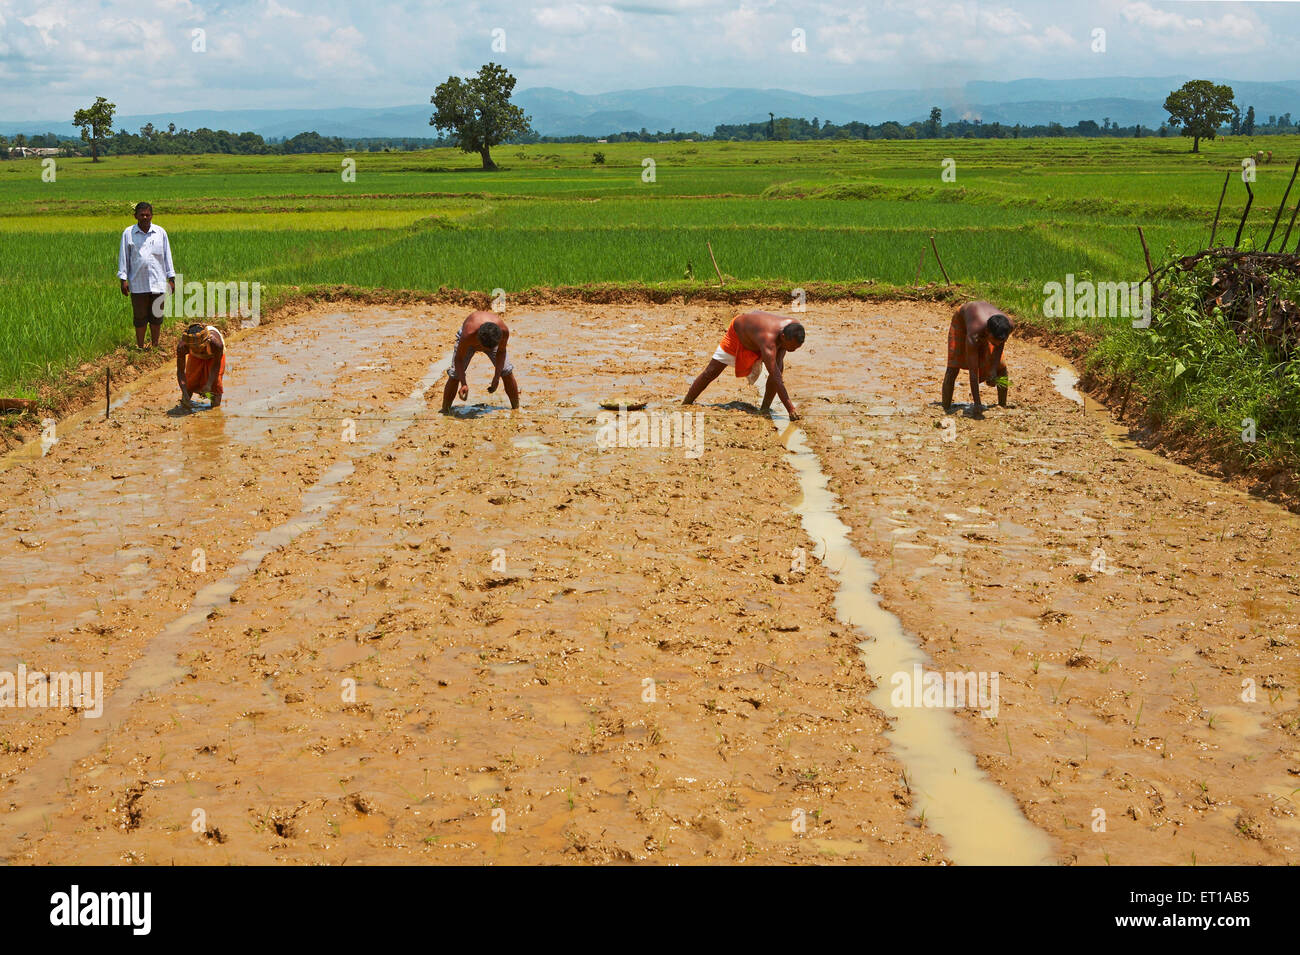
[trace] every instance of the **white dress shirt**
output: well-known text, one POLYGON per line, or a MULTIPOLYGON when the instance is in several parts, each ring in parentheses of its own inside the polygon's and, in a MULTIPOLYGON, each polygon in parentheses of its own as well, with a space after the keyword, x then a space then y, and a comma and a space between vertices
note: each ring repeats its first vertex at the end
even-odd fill
POLYGON ((141 230, 138 223, 123 230, 119 252, 118 279, 129 279, 131 293, 164 293, 168 291, 167 280, 175 276, 167 233, 158 224, 152 224, 148 233, 141 230))

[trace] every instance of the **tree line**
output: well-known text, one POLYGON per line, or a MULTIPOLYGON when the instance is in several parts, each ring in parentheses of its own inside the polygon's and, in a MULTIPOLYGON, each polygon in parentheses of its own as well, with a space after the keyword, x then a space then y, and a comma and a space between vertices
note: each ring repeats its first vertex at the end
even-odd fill
MULTIPOLYGON (((256 133, 208 129, 177 129, 174 123, 164 130, 148 124, 135 133, 119 131, 102 139, 97 152, 106 155, 169 155, 200 154, 275 155, 359 151, 414 150, 449 145, 444 137, 376 137, 356 138, 323 136, 314 131, 301 133, 292 137, 267 139, 256 133)), ((51 133, 29 135, 17 134, 10 142, 0 135, 0 159, 8 158, 10 148, 60 148, 64 155, 80 155, 82 142, 71 137, 51 133)))
MULTIPOLYGON (((858 122, 838 124, 770 114, 767 123, 718 124, 709 136, 698 132, 625 131, 604 136, 539 136, 531 126, 531 118, 510 101, 516 79, 501 66, 489 62, 474 77, 449 77, 430 98, 436 109, 428 124, 441 131, 437 137, 342 138, 307 132, 282 140, 267 140, 253 132, 235 133, 223 130, 142 127, 137 134, 112 129, 116 105, 99 96, 91 107, 75 111, 74 121, 95 162, 101 154, 291 154, 452 146, 480 155, 484 170, 496 169, 489 150, 500 144, 682 141, 687 140, 766 141, 1050 138, 1055 137, 1130 137, 1179 135, 1193 138, 1192 152, 1199 151, 1199 142, 1226 133, 1234 135, 1268 135, 1297 132, 1288 112, 1259 124, 1252 105, 1243 114, 1230 87, 1193 79, 1170 93, 1163 105, 1170 119, 1157 128, 1118 125, 1105 116, 1101 124, 1087 119, 1068 127, 1060 123, 1027 125, 964 119, 944 124, 940 107, 932 107, 928 119, 906 124, 890 121, 875 125, 858 122)), ((58 146, 71 153, 74 141, 49 133, 26 140, 20 133, 13 145, 58 146)), ((8 158, 7 144, 0 137, 0 158, 8 158)))

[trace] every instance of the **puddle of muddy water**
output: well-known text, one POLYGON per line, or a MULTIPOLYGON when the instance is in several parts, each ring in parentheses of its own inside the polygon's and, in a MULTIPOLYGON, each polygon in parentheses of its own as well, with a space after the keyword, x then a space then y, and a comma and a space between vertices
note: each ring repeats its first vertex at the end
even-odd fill
POLYGON ((1104 439, 1110 446, 1124 452, 1140 461, 1189 480, 1217 494, 1244 498, 1249 497, 1246 493, 1141 446, 1131 436, 1128 428, 1114 419, 1106 407, 1078 390, 1079 374, 1074 366, 1049 352, 1032 345, 1027 345, 1047 364, 1054 368, 1051 378, 1054 389, 1064 397, 1082 408, 1084 413, 1100 422, 1104 439))
MULTIPOLYGON (((285 522, 258 535, 223 578, 200 590, 186 613, 173 620, 150 641, 121 682, 104 700, 102 719, 91 723, 84 720, 73 730, 55 741, 44 756, 6 795, 11 810, 3 817, 5 824, 0 849, 7 856, 42 816, 58 811, 59 795, 55 790, 60 781, 70 777, 77 761, 95 752, 126 717, 133 703, 147 694, 158 691, 182 677, 186 670, 175 661, 178 653, 213 610, 227 603, 230 597, 271 552, 291 544, 297 537, 321 524, 339 502, 338 485, 354 472, 353 458, 348 457, 328 468, 315 484, 304 492, 299 513, 285 522)), ((410 425, 414 414, 425 408, 425 393, 442 379, 444 363, 440 360, 431 366, 409 397, 395 408, 389 421, 368 440, 355 443, 358 456, 368 455, 391 443, 410 425)))
MULTIPOLYGON (((836 516, 837 498, 828 488, 828 480, 803 431, 791 425, 786 415, 773 411, 773 421, 789 453, 787 460, 799 475, 803 500, 795 507, 811 540, 819 542, 816 555, 831 571, 839 585, 835 603, 838 618, 867 638, 860 646, 866 665, 878 684, 869 699, 892 719, 888 742, 905 769, 915 812, 947 842, 952 860, 960 864, 1038 865, 1051 863, 1051 844, 1047 837, 1024 817, 1011 797, 984 774, 958 736, 955 716, 943 708, 893 705, 894 674, 910 675, 928 663, 922 650, 904 630, 898 618, 881 607, 873 589, 878 578, 871 563, 860 555, 849 538, 849 528, 836 516)), ((760 394, 765 385, 763 374, 757 384, 760 394)))

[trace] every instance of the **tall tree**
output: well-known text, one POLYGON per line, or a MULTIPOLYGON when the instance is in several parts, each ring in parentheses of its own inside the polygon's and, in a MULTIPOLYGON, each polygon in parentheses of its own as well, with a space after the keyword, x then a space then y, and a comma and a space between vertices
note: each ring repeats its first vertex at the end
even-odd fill
POLYGON ((1252 104, 1247 110, 1244 120, 1241 125, 1242 132, 1248 136, 1253 135, 1256 123, 1255 111, 1252 104))
POLYGON ((934 106, 930 111, 929 118, 927 125, 928 137, 937 139, 941 123, 942 111, 938 106, 934 106))
POLYGON ((490 62, 482 67, 477 75, 467 80, 453 76, 438 86, 431 100, 437 109, 428 124, 440 129, 453 130, 452 140, 462 151, 479 153, 483 170, 496 170, 497 166, 490 157, 490 148, 514 137, 531 133, 530 119, 521 108, 509 102, 516 80, 504 67, 490 62))
POLYGON ((112 132, 113 116, 116 108, 115 104, 109 102, 103 97, 97 97, 93 105, 85 109, 79 109, 74 114, 73 125, 80 128, 82 140, 90 143, 92 152, 92 162, 98 162, 99 147, 112 132))
POLYGON ((1193 80, 1187 82, 1179 89, 1170 93, 1164 104, 1164 109, 1170 114, 1170 124, 1176 128, 1182 126, 1182 136, 1192 136, 1194 140, 1192 152, 1198 154, 1200 138, 1214 140, 1219 128, 1239 111, 1233 102, 1234 94, 1231 86, 1214 84, 1207 80, 1193 80))

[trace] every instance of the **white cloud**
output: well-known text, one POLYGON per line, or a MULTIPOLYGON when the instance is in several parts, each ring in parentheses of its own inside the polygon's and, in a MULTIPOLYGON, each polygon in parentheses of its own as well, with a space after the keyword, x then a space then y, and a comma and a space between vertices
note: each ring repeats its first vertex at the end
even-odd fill
POLYGON ((1163 52, 1181 52, 1185 54, 1221 53, 1225 51, 1225 41, 1230 41, 1236 53, 1261 47, 1266 43, 1255 16, 1244 4, 1235 4, 1245 15, 1226 11, 1219 17, 1190 16, 1172 9, 1159 9, 1146 2, 1126 3, 1121 12, 1122 17, 1130 23, 1149 32, 1146 37, 1163 52))
POLYGON ((1158 0, 1096 0, 1085 5, 1045 0, 548 0, 533 4, 516 0, 368 0, 224 0, 0 0, 0 119, 60 117, 104 94, 126 114, 202 108, 403 104, 423 101, 446 75, 473 72, 492 59, 517 76, 519 90, 542 85, 587 92, 665 85, 780 87, 809 92, 849 92, 927 86, 954 88, 971 79, 1113 75, 1205 75, 1264 80, 1294 78, 1300 4, 1163 3, 1158 0), (149 60, 167 65, 157 74, 126 82, 127 70, 149 60), (1107 28, 1109 55, 1090 53, 1091 30, 1107 28), (207 53, 192 54, 190 30, 200 24, 207 32, 207 53), (791 30, 806 30, 808 53, 791 52, 791 30), (507 30, 508 51, 492 51, 491 30, 507 30))
POLYGON ((579 3, 569 3, 564 5, 543 7, 533 12, 533 19, 539 28, 567 34, 577 34, 620 25, 623 19, 617 10, 609 5, 590 6, 579 3))

